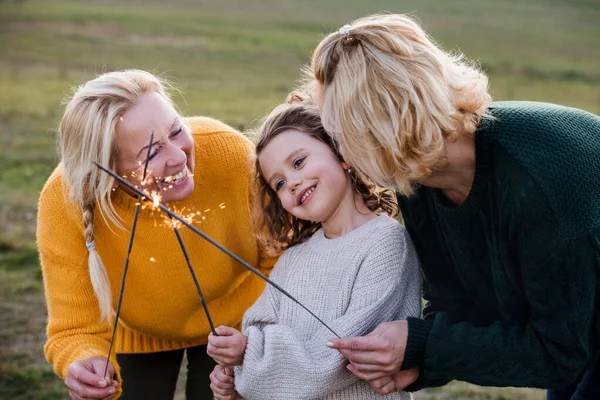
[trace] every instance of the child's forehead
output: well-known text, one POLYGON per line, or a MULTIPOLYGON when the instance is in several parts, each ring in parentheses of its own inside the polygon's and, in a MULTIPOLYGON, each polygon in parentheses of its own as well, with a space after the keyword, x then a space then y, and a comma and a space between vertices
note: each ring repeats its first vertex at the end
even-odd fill
POLYGON ((325 149, 329 149, 329 146, 317 138, 307 133, 294 129, 289 129, 273 137, 265 146, 261 154, 268 153, 279 156, 278 158, 286 158, 288 154, 295 152, 299 149, 304 149, 307 151, 321 151, 325 149))
POLYGON ((272 138, 265 146, 258 156, 260 165, 262 170, 293 162, 295 157, 310 153, 320 153, 332 151, 327 144, 307 133, 295 129, 291 129, 283 132, 272 138))

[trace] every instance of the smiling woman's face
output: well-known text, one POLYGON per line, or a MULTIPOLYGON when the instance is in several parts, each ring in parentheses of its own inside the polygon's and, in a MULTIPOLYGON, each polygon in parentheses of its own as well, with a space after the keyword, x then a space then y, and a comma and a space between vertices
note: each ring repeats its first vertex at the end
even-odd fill
POLYGON ((192 175, 194 170, 194 143, 189 129, 183 125, 181 118, 170 103, 161 95, 155 92, 143 94, 137 104, 124 113, 116 128, 117 164, 117 172, 131 183, 140 187, 145 162, 148 157, 148 176, 153 183, 143 186, 150 191, 155 190, 161 192, 163 200, 167 202, 183 200, 193 192, 194 184, 192 175), (148 144, 153 133, 153 140, 152 148, 148 154, 148 144))

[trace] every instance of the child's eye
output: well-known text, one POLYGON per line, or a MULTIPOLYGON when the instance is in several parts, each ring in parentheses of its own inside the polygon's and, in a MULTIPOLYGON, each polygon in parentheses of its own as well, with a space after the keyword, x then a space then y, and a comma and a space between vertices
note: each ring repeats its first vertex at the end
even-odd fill
POLYGON ((285 182, 286 181, 282 179, 277 181, 274 186, 275 190, 275 191, 279 191, 284 186, 285 182))
POLYGON ((177 137, 182 131, 184 129, 181 127, 176 131, 171 133, 170 137, 173 138, 177 137))
POLYGON ((302 166, 303 162, 304 162, 305 158, 299 158, 295 160, 293 166, 294 164, 294 168, 300 168, 298 167, 302 166))

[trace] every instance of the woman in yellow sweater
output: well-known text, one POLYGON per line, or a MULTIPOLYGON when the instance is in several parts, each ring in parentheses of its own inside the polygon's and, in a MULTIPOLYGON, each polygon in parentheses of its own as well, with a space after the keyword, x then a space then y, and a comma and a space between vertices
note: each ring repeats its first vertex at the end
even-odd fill
MULTIPOLYGON (((199 228, 267 275, 275 261, 262 253, 254 236, 251 212, 252 146, 243 136, 219 121, 201 117, 184 119, 175 110, 162 82, 152 74, 137 70, 105 73, 79 87, 68 104, 59 129, 61 162, 46 183, 39 201, 37 236, 48 308, 47 340, 45 354, 59 376, 64 379, 72 399, 165 399, 172 399, 183 354, 187 349, 188 369, 187 398, 211 398, 208 376, 214 365, 205 350, 210 327, 172 227, 161 212, 142 204, 128 270, 122 307, 107 376, 115 379, 103 379, 118 296, 137 199, 93 165, 94 161, 108 167, 140 186, 140 167, 147 163, 152 183, 145 188, 162 192, 162 198, 175 211, 192 217, 199 228), (150 151, 148 145, 152 134, 153 141, 150 151)), ((244 312, 262 292, 265 283, 226 255, 184 227, 181 233, 215 325, 239 325, 244 312)))

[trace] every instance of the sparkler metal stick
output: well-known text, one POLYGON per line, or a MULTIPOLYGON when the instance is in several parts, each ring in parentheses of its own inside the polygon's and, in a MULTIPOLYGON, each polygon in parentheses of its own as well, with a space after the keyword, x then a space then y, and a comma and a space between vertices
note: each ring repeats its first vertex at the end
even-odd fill
MULTIPOLYGON (((202 305, 206 316, 210 326, 212 334, 215 336, 219 336, 216 332, 213 321, 211 316, 207 305, 200 285, 188 255, 188 253, 178 228, 173 222, 173 218, 170 217, 171 224, 185 259, 193 281, 196 287, 197 292, 201 300, 202 305)), ((161 192, 160 188, 157 183, 157 193, 161 192)), ((168 207, 165 202, 160 202, 164 207, 168 207)), ((141 197, 139 201, 137 202, 141 201, 141 197)))
MULTIPOLYGON (((121 309, 126 277, 128 269, 130 256, 137 224, 142 196, 138 192, 138 195, 130 237, 128 246, 126 259, 122 277, 118 301, 116 311, 108 354, 106 358, 106 363, 104 373, 105 380, 107 377, 107 373, 110 357, 112 350, 121 309)), ((146 160, 145 160, 142 178, 142 185, 145 182, 150 155, 152 147, 154 132, 152 132, 150 138, 146 160)))
MULTIPOLYGON (((212 332, 214 336, 219 336, 217 334, 209 311, 202 291, 194 270, 189 259, 188 254, 182 239, 178 228, 173 225, 173 228, 184 256, 189 270, 191 274, 198 293, 201 299, 202 304, 212 332)), ((172 216, 171 219, 172 222, 172 216)))
MULTIPOLYGON (((259 271, 253 267, 206 234, 194 226, 162 204, 158 204, 158 207, 172 218, 176 219, 185 226, 194 232, 225 253, 239 263, 244 267, 274 287, 286 296, 303 308, 338 338, 342 338, 338 334, 308 308, 282 288, 259 271)), ((114 178, 134 192, 141 196, 142 196, 151 201, 155 200, 148 194, 143 192, 136 188, 124 179, 110 170, 95 162, 94 163, 97 167, 114 178)))

